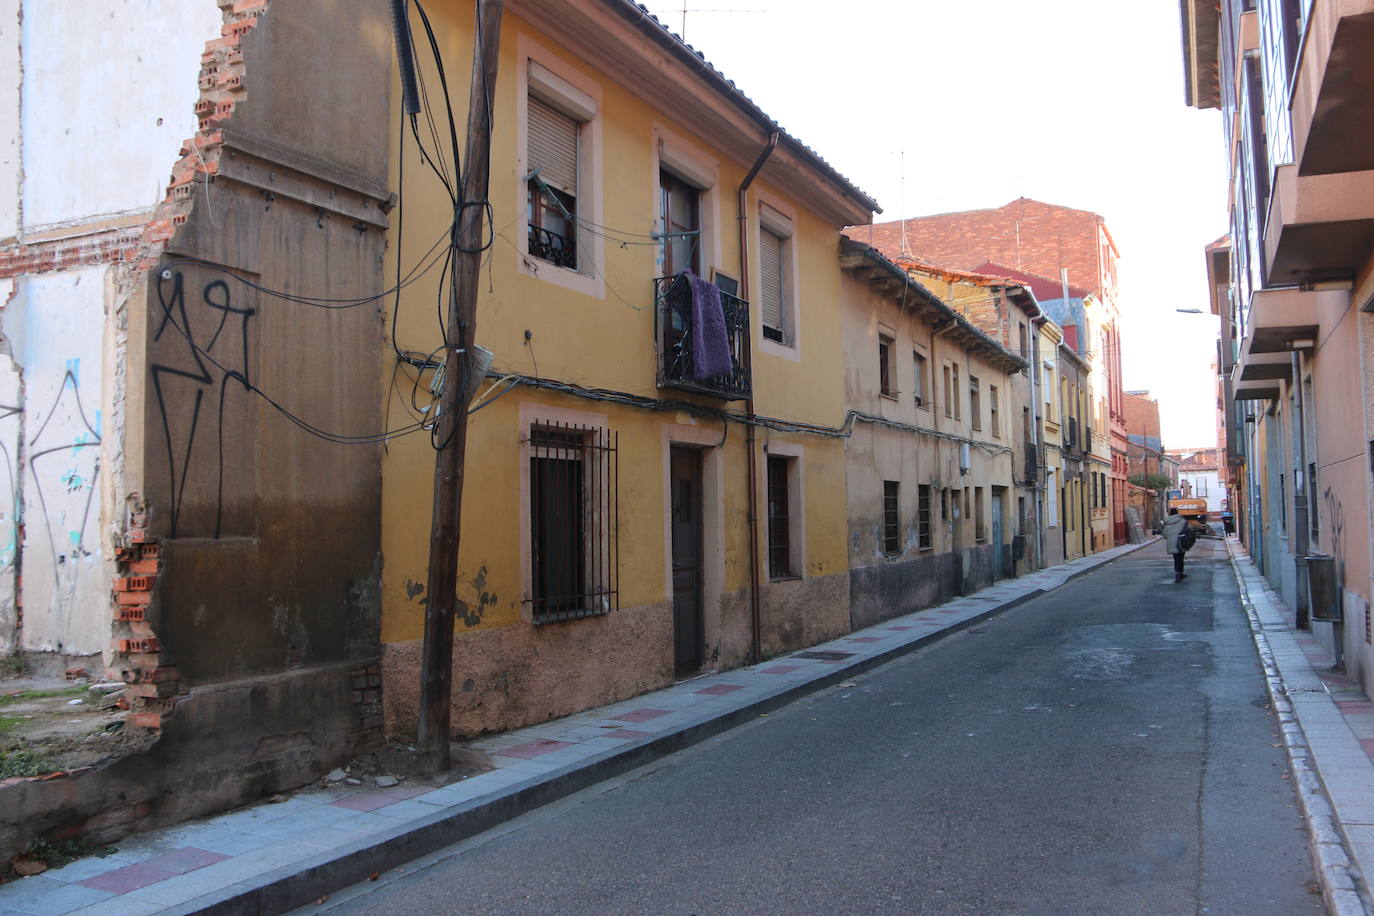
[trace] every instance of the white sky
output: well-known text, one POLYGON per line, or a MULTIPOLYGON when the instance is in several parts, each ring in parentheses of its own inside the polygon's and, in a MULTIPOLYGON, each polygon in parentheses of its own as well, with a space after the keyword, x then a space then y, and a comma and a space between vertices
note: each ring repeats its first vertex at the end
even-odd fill
MULTIPOLYGON (((1147 389, 1160 400, 1165 446, 1171 448, 1215 444, 1215 317, 1175 313, 1175 308, 1208 308, 1203 247, 1226 232, 1226 170, 1219 112, 1190 110, 1184 103, 1178 4, 1169 0, 846 0, 688 0, 688 9, 760 12, 688 12, 685 38, 788 131, 810 146, 884 207, 880 220, 1002 205, 1022 195, 1100 213, 1118 245, 1125 389, 1147 389)), ((674 31, 682 30, 682 0, 651 0, 646 4, 674 31)))

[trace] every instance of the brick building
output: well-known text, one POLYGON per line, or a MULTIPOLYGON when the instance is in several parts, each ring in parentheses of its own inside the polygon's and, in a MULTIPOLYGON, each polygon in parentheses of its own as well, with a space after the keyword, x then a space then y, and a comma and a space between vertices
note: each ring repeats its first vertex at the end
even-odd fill
POLYGON ((1118 289, 1116 263, 1119 253, 1102 216, 1091 212, 1038 201, 1023 197, 997 208, 938 214, 852 228, 849 234, 895 258, 916 257, 941 266, 1018 279, 1021 271, 1053 284, 1055 278, 1089 294, 1104 306, 1105 318, 1091 340, 1082 340, 1079 350, 1100 361, 1105 369, 1105 410, 1110 451, 1110 537, 1114 543, 1124 543, 1127 537, 1125 518, 1127 463, 1127 433, 1121 377, 1118 289))

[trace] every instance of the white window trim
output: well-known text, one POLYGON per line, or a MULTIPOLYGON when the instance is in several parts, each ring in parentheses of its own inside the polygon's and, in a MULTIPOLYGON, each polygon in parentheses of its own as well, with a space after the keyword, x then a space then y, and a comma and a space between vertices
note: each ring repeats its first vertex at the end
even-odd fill
MULTIPOLYGON (((655 122, 652 126, 651 159, 651 208, 649 222, 657 232, 660 201, 660 173, 666 170, 700 191, 699 213, 701 233, 698 249, 702 279, 711 280, 715 269, 722 269, 721 240, 719 160, 661 124, 655 122)), ((661 248, 655 247, 655 276, 662 276, 661 248)))
POLYGON ((531 428, 543 425, 561 424, 610 430, 607 414, 571 410, 530 402, 522 402, 518 412, 516 440, 519 444, 519 500, 521 596, 520 611, 522 619, 527 623, 533 623, 533 604, 531 538, 530 516, 531 512, 530 461, 533 452, 529 441, 531 428))
MULTIPOLYGON (((760 187, 755 194, 757 220, 750 227, 752 254, 757 264, 761 242, 760 234, 763 227, 783 239, 784 277, 784 300, 782 304, 784 319, 784 340, 780 342, 763 337, 761 306, 751 309, 752 334, 759 352, 800 363, 802 354, 802 322, 800 318, 800 269, 796 249, 796 234, 797 216, 795 208, 760 187)), ((761 303, 761 281, 758 270, 752 270, 751 275, 750 301, 761 303)))
POLYGON ((579 216, 596 223, 602 223, 604 210, 603 192, 602 93, 600 84, 571 68, 551 51, 522 34, 516 42, 516 176, 516 226, 517 272, 597 298, 605 298, 604 264, 605 244, 601 235, 577 230, 578 269, 563 268, 528 254, 527 189, 528 100, 531 90, 551 105, 580 120, 577 209, 579 216))
MULTIPOLYGON (((804 446, 798 443, 772 439, 765 444, 765 456, 791 458, 788 477, 789 497, 789 563, 794 575, 781 582, 810 578, 807 563, 804 489, 805 481, 804 446)), ((765 525, 763 568, 767 570, 767 534, 765 525)), ((765 504, 762 508, 766 521, 766 491, 765 504)))

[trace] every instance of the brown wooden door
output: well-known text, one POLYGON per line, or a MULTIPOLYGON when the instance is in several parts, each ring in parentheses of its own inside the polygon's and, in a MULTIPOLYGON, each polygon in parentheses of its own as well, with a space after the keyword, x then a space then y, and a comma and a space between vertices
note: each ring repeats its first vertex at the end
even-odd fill
POLYGON ((696 449, 673 447, 670 456, 671 523, 675 668, 679 675, 695 672, 702 666, 704 642, 701 587, 702 575, 702 550, 701 493, 702 469, 701 452, 696 449))

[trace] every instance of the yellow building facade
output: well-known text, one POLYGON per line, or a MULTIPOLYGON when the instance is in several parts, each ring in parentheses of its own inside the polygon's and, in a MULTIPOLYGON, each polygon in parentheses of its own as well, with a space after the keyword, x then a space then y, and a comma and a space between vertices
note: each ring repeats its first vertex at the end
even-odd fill
MULTIPOLYGON (((868 221, 877 205, 774 123, 668 31, 617 3, 511 4, 501 27, 499 76, 492 91, 490 238, 481 275, 475 341, 494 355, 470 413, 459 567, 461 604, 454 642, 453 729, 459 735, 510 728, 635 695, 703 670, 731 667, 838 635, 849 627, 845 515, 843 423, 845 411, 838 244, 840 226, 868 221), (723 337, 729 369, 704 378, 696 368, 719 356, 723 337), (707 327, 714 298, 724 327, 707 327)), ((391 426, 425 420, 447 288, 435 241, 444 242, 454 207, 439 175, 448 148, 447 129, 436 112, 437 130, 398 119, 389 273, 409 280, 397 297, 382 360, 391 426)), ((434 456, 428 437, 412 436, 390 442, 383 466, 383 664, 388 731, 408 735, 416 720, 434 456)), ((473 39, 469 3, 433 4, 434 41, 449 72, 466 73, 473 39)), ((420 76, 432 104, 441 81, 433 62, 420 55, 420 76)), ((460 134, 466 105, 454 100, 460 134)))

